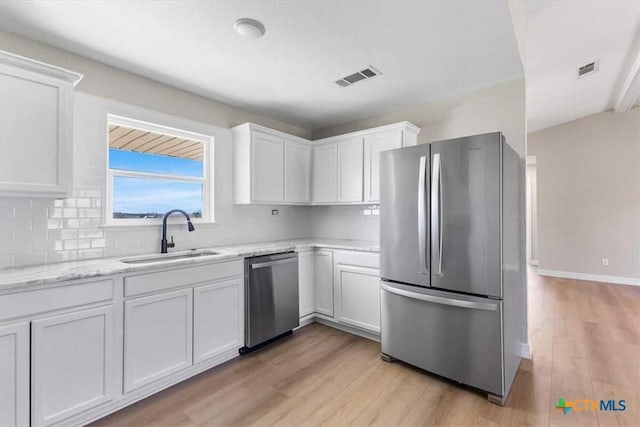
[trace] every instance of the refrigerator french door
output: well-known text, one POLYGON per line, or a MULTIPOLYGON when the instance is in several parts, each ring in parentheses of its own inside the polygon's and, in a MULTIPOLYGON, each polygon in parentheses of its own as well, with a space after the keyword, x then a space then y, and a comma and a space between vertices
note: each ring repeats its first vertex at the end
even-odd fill
POLYGON ((501 133, 491 133, 382 152, 380 156, 380 180, 381 298, 381 341, 383 358, 401 360, 437 374, 486 391, 493 397, 505 395, 503 338, 502 181, 504 140, 501 133))

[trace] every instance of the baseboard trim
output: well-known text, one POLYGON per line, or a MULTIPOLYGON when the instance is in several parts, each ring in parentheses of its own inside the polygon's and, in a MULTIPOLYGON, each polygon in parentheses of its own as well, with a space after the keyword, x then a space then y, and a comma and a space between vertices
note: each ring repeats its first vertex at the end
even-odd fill
POLYGON ((524 358, 525 359, 532 359, 532 349, 529 343, 519 343, 519 347, 520 357, 524 358))
POLYGON ((334 320, 327 319, 316 315, 314 319, 315 322, 355 335, 368 339, 373 341, 380 342, 380 338, 379 334, 378 334, 347 325, 339 323, 334 320))
POLYGON ((640 278, 602 275, 580 273, 542 269, 538 268, 536 271, 537 275, 563 278, 601 282, 619 284, 636 286, 640 286, 640 278))

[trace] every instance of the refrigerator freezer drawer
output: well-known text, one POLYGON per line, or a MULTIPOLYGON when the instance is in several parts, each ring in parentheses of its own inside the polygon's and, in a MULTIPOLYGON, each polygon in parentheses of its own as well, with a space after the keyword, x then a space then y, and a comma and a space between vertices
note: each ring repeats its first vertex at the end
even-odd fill
POLYGON ((501 326, 502 302, 484 298, 461 295, 393 283, 383 281, 381 295, 381 338, 382 352, 397 359, 452 380, 475 387, 499 396, 503 395, 503 378, 501 340, 501 326))

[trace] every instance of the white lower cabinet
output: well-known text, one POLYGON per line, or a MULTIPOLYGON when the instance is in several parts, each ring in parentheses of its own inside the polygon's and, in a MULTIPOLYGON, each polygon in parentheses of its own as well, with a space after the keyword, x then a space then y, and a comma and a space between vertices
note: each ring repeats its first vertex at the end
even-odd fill
POLYGON ((365 329, 376 333, 380 333, 380 307, 379 270, 373 268, 338 264, 336 266, 336 275, 339 305, 338 311, 339 313, 338 320, 343 323, 365 329))
POLYGON ((188 367, 192 365, 192 337, 193 333, 192 320, 192 289, 188 288, 161 294, 127 300, 124 304, 124 392, 126 393, 188 367))
POLYGON ((0 427, 20 427, 29 425, 29 410, 30 406, 29 399, 29 381, 30 373, 29 369, 30 351, 30 327, 29 322, 0 327, 0 427))
POLYGON ((244 332, 243 325, 243 311, 244 303, 242 278, 195 287, 193 296, 194 302, 193 325, 194 333, 193 352, 194 364, 207 360, 227 351, 239 348, 243 345, 244 332))
POLYGON ((315 288, 315 312, 326 316, 333 317, 334 311, 333 273, 333 252, 329 250, 316 250, 314 256, 315 270, 314 274, 315 288))
POLYGON ((298 266, 299 288, 299 318, 312 314, 315 309, 315 297, 314 280, 315 270, 314 251, 306 251, 298 253, 298 266))
POLYGON ((114 399, 115 393, 115 346, 113 305, 82 310, 32 321, 31 370, 31 426, 50 425, 114 399))

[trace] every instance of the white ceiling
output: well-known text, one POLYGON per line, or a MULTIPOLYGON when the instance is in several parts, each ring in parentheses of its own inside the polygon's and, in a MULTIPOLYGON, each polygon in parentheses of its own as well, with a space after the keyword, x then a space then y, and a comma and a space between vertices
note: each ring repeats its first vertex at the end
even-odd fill
POLYGON ((527 4, 528 21, 526 58, 528 131, 532 132, 612 108, 622 85, 640 48, 640 1, 569 1, 529 0, 527 4), (578 67, 599 59, 599 71, 588 77, 577 80, 578 67))
POLYGON ((407 1, 137 1, 122 2, 118 1, 0 1, 0 28, 203 95, 314 130, 516 78, 523 75, 506 1, 432 1, 411 0, 407 1), (232 30, 233 21, 243 17, 258 19, 266 26, 266 36, 256 40, 241 39, 232 30), (383 75, 347 88, 338 88, 333 81, 370 65, 382 71, 383 75))

